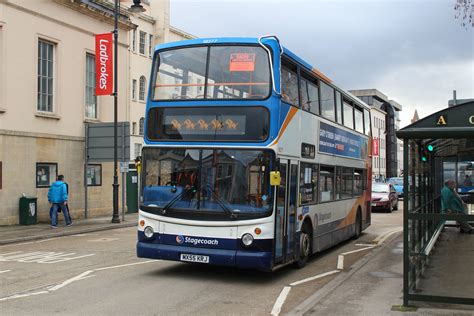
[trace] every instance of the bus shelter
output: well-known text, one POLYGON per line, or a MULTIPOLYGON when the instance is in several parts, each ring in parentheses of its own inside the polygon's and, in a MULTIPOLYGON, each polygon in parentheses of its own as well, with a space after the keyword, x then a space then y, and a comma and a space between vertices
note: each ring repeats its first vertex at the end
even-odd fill
POLYGON ((403 289, 405 307, 415 300, 433 303, 465 304, 474 305, 474 274, 472 270, 474 266, 474 234, 461 233, 460 226, 467 223, 474 227, 474 101, 441 110, 398 131, 396 137, 403 139, 404 159, 403 167, 404 175, 404 282, 403 289), (441 202, 441 191, 448 180, 454 180, 455 189, 450 191, 463 201, 461 212, 446 211, 441 202))

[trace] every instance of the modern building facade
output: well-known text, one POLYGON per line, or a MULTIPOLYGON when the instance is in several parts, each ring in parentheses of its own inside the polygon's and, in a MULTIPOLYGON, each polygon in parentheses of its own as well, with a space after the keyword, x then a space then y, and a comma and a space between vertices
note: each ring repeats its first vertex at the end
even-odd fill
MULTIPOLYGON (((37 213, 39 221, 49 221, 49 206, 46 193, 58 174, 64 174, 70 188, 70 207, 73 218, 84 216, 85 182, 87 184, 89 216, 111 214, 112 202, 113 163, 97 163, 87 166, 86 180, 84 176, 85 146, 84 123, 113 122, 113 96, 95 96, 95 34, 111 32, 114 28, 114 1, 92 0, 44 0, 40 1, 0 0, 0 225, 18 224, 19 214, 19 198, 23 195, 37 197, 37 213)), ((132 14, 125 9, 134 1, 120 1, 118 56, 118 121, 130 121, 131 131, 131 151, 135 150, 134 143, 141 143, 140 120, 143 116, 151 63, 151 55, 155 44, 182 37, 184 33, 169 27, 169 0, 141 1, 147 11, 141 14, 132 14), (136 34, 135 50, 130 36, 136 34)))
MULTIPOLYGON (((396 137, 395 133, 399 128, 400 122, 399 113, 402 109, 402 105, 393 100, 391 100, 383 93, 376 89, 364 89, 360 90, 350 90, 348 91, 368 104, 374 109, 373 114, 374 116, 379 117, 380 116, 379 112, 374 110, 380 110, 385 113, 385 118, 382 123, 382 127, 384 130, 384 139, 380 137, 380 145, 385 151, 385 157, 380 157, 382 165, 385 167, 385 174, 380 174, 381 181, 382 179, 399 176, 402 171, 400 166, 403 166, 402 157, 400 150, 401 146, 400 141, 396 137)), ((374 137, 378 137, 377 131, 373 131, 374 137)), ((374 168, 374 175, 378 169, 374 168)))

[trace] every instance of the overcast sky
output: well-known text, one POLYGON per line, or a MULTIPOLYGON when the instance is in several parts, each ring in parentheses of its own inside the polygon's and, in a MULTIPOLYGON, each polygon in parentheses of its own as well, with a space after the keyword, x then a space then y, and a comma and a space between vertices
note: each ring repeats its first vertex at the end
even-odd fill
POLYGON ((285 46, 330 77, 336 84, 345 90, 375 88, 402 105, 402 126, 408 125, 416 107, 421 118, 445 107, 456 89, 458 98, 474 98, 474 28, 464 29, 455 18, 454 0, 252 0, 171 0, 171 25, 198 37, 257 36, 268 34, 276 34, 285 46))

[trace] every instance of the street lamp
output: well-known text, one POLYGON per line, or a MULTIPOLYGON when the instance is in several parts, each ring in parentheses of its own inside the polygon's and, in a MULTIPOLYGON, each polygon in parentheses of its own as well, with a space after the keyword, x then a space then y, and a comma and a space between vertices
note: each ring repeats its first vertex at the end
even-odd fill
MULTIPOLYGON (((114 100, 114 165, 113 188, 113 212, 112 223, 120 223, 120 220, 118 206, 119 205, 118 198, 118 186, 119 188, 117 171, 118 163, 117 147, 118 103, 118 28, 119 6, 119 0, 115 0, 114 17, 114 85, 114 94, 113 92, 114 100)), ((145 10, 141 4, 141 0, 133 0, 133 5, 129 9, 130 12, 144 12, 145 10)))

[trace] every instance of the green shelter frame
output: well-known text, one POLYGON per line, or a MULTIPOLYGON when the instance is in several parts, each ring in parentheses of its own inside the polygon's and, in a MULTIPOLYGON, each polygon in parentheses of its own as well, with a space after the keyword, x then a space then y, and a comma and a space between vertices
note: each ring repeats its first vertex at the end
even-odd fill
MULTIPOLYGON (((420 290, 419 285, 426 276, 433 250, 441 233, 448 221, 459 221, 474 222, 474 215, 452 214, 445 214, 441 213, 440 191, 447 176, 443 168, 448 162, 456 168, 453 174, 458 178, 458 167, 462 161, 471 161, 474 165, 474 102, 469 102, 444 109, 418 121, 396 132, 397 137, 403 140, 404 160, 403 166, 404 188, 404 227, 403 302, 406 307, 412 301, 474 305, 474 296, 468 297, 460 295, 454 296, 426 294, 426 289, 420 290)), ((466 187, 466 197, 474 202, 474 191, 466 187)), ((466 269, 465 273, 473 273, 466 269)), ((472 288, 473 284, 465 284, 472 288)), ((474 234, 468 237, 474 239, 474 234)))

